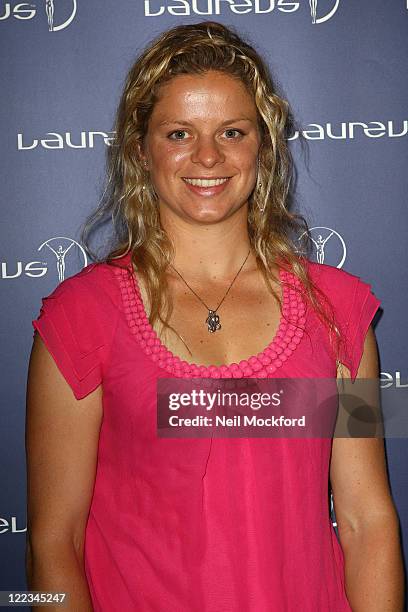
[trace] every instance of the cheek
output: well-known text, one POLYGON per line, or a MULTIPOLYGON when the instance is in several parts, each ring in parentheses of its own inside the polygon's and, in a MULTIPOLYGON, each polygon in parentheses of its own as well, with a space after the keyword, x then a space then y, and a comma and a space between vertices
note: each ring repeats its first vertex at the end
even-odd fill
POLYGON ((179 177, 183 175, 183 170, 186 166, 186 154, 179 151, 176 151, 171 147, 166 146, 156 150, 152 156, 151 181, 156 187, 156 191, 161 194, 168 193, 168 190, 178 186, 180 179, 179 177))
POLYGON ((152 152, 152 158, 154 171, 157 175, 164 174, 171 170, 175 171, 182 166, 182 165, 188 157, 188 153, 174 148, 174 146, 163 144, 155 148, 152 152))
POLYGON ((241 168, 244 172, 256 171, 257 162, 258 148, 257 144, 255 142, 243 147, 238 147, 235 149, 230 151, 229 158, 234 164, 241 168))
POLYGON ((248 156, 249 155, 244 155, 237 158, 234 164, 239 168, 242 175, 246 180, 253 180, 257 173, 257 160, 256 156, 252 155, 248 156))

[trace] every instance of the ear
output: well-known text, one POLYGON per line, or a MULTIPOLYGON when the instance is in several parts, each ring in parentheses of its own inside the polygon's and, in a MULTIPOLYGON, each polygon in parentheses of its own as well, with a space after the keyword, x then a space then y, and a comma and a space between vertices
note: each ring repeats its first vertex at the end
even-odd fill
POLYGON ((148 170, 148 164, 147 157, 144 151, 144 149, 142 143, 138 142, 136 146, 137 146, 137 156, 142 166, 145 170, 148 170))

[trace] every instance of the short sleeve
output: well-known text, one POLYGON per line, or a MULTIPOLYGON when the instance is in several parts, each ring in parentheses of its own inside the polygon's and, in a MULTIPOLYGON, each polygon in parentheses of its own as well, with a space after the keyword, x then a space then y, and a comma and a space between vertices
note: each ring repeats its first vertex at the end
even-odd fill
POLYGON ((89 276, 80 273, 61 282, 51 294, 42 298, 42 304, 38 318, 32 321, 33 329, 39 333, 60 371, 71 388, 76 399, 82 399, 101 384, 103 379, 103 367, 109 351, 112 335, 109 331, 113 324, 112 317, 108 317, 108 309, 103 303, 103 294, 95 289, 95 284, 89 281, 89 276))
POLYGON ((332 307, 336 323, 341 333, 338 358, 350 371, 351 379, 355 381, 363 352, 365 339, 368 329, 381 302, 372 291, 369 283, 364 282, 361 278, 346 271, 329 265, 308 261, 309 271, 314 281, 327 297, 332 307))
POLYGON ((354 277, 351 305, 347 318, 342 326, 345 338, 345 342, 340 351, 340 360, 350 370, 351 378, 354 381, 357 375, 363 352, 365 338, 369 327, 374 317, 381 302, 371 290, 371 285, 363 281, 359 277, 354 277))

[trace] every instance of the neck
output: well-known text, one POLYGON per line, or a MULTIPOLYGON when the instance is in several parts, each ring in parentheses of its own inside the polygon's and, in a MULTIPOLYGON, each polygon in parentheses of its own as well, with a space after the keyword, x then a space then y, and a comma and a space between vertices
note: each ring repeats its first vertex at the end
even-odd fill
MULTIPOLYGON (((173 263, 174 268, 187 279, 192 278, 227 280, 237 272, 248 254, 250 247, 250 242, 248 234, 246 215, 234 215, 221 223, 213 224, 189 224, 177 217, 168 218, 162 214, 161 221, 163 228, 171 239, 175 249, 175 257, 173 263)), ((256 267, 256 258, 252 252, 245 263, 245 270, 256 267)))

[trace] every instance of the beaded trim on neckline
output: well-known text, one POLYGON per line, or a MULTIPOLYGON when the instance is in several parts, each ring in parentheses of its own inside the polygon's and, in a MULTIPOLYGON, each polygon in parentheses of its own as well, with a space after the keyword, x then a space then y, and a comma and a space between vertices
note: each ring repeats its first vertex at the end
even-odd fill
POLYGON ((187 378, 267 378, 272 376, 292 354, 302 339, 304 332, 305 315, 306 309, 305 304, 299 292, 289 287, 286 282, 290 282, 299 288, 300 282, 297 277, 280 268, 279 277, 283 281, 282 290, 283 296, 282 313, 277 331, 272 341, 259 353, 237 363, 219 366, 212 365, 206 366, 187 362, 179 358, 166 348, 149 322, 144 306, 138 281, 135 273, 131 273, 131 262, 129 253, 122 258, 127 267, 114 269, 119 282, 124 310, 130 331, 134 334, 145 354, 161 368, 165 370, 174 377, 187 378))

